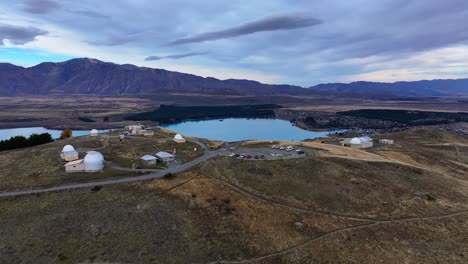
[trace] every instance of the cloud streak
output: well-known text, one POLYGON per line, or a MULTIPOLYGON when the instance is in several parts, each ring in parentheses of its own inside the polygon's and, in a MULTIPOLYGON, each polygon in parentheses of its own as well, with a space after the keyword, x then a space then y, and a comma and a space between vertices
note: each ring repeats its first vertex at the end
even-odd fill
POLYGON ((24 11, 35 14, 44 14, 49 13, 59 8, 60 8, 60 6, 57 2, 50 0, 25 0, 27 1, 23 1, 20 5, 20 8, 24 11))
POLYGON ((207 52, 193 52, 191 53, 179 54, 164 56, 149 56, 145 58, 145 61, 154 61, 168 59, 179 59, 189 57, 198 56, 207 54, 207 52))
POLYGON ((311 17, 295 14, 293 15, 273 16, 240 25, 236 27, 229 28, 219 31, 207 32, 186 37, 177 39, 168 43, 169 46, 183 45, 184 44, 202 42, 236 37, 244 35, 248 35, 260 32, 286 30, 290 30, 314 26, 322 23, 321 20, 311 17))
POLYGON ((34 40, 38 36, 45 35, 49 32, 33 27, 28 27, 16 26, 4 24, 0 24, 0 46, 4 45, 6 40, 7 40, 13 44, 18 45, 23 45, 34 40))

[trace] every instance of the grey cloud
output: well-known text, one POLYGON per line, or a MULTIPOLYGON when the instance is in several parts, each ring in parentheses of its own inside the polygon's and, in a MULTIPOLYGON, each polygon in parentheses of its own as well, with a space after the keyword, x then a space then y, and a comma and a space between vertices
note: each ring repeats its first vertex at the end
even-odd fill
POLYGON ((259 32, 285 30, 289 30, 308 27, 323 23, 319 20, 311 17, 294 14, 295 15, 274 16, 265 18, 238 26, 219 31, 209 32, 198 34, 195 35, 177 39, 168 43, 168 45, 178 45, 222 39, 235 37, 243 35, 247 35, 259 32))
POLYGON ((145 58, 145 61, 153 61, 167 59, 179 59, 187 57, 191 57, 195 56, 204 55, 208 53, 206 52, 193 52, 191 53, 179 54, 164 56, 150 56, 145 58))
POLYGON ((100 41, 90 42, 91 44, 109 46, 113 46, 122 45, 127 43, 136 41, 143 38, 148 34, 152 32, 140 32, 134 34, 119 36, 121 35, 110 35, 106 40, 100 41))
POLYGON ((45 14, 59 8, 60 6, 58 3, 52 0, 25 0, 27 1, 23 1, 20 5, 21 9, 27 12, 37 14, 45 14))
POLYGON ((5 40, 8 40, 14 44, 18 45, 22 45, 32 41, 38 36, 45 35, 49 32, 33 27, 27 27, 15 26, 4 24, 0 24, 0 46, 3 45, 5 40))
POLYGON ((109 19, 110 17, 101 13, 96 12, 89 10, 88 10, 82 9, 84 10, 70 10, 70 12, 75 14, 92 18, 103 19, 109 19))

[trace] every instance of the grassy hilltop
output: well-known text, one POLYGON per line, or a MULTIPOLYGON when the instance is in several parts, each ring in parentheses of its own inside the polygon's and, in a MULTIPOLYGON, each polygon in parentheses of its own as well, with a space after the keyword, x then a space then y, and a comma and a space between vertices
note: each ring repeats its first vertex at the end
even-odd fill
MULTIPOLYGON (((468 139, 437 129, 415 129, 381 136, 395 139, 395 144, 367 151, 313 142, 295 142, 311 152, 303 159, 252 161, 217 156, 185 172, 166 178, 136 183, 105 186, 101 189, 82 189, 0 199, 0 263, 248 263, 463 263, 468 261, 467 235, 468 225, 468 139)), ((36 183, 44 184, 46 179, 53 179, 58 172, 43 174, 49 168, 44 164, 57 158, 49 155, 58 149, 56 142, 29 149, 29 157, 24 150, 0 153, 1 168, 9 173, 0 175, 0 187, 4 190, 36 183), (18 165, 37 159, 44 165, 42 174, 32 176, 33 170, 18 165), (19 168, 14 172, 12 166, 19 168)), ((100 143, 88 142, 82 137, 72 142, 79 147, 101 147, 100 143)), ((161 140, 170 135, 163 131, 157 131, 162 134, 150 139, 151 146, 166 144, 161 140)), ((245 142, 244 148, 266 145, 266 142, 245 142)), ((57 176, 71 181, 74 175, 57 176)), ((139 154, 139 146, 129 152, 139 154)), ((58 180, 50 180, 48 184, 57 184, 58 180)), ((194 159, 186 153, 186 160, 194 159)))

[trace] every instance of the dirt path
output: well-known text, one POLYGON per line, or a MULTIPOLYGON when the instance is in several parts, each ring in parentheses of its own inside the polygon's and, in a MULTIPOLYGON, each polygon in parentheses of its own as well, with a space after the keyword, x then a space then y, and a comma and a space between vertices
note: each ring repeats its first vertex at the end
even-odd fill
POLYGON ((250 263, 259 261, 274 257, 281 255, 287 254, 295 250, 312 242, 324 239, 332 236, 339 233, 357 230, 369 227, 385 224, 394 223, 398 223, 414 221, 418 221, 435 220, 454 217, 468 213, 468 209, 463 211, 448 214, 435 216, 425 217, 419 217, 403 219, 395 220, 381 221, 373 223, 366 224, 343 228, 338 229, 328 232, 317 237, 314 237, 280 251, 265 255, 254 258, 242 260, 223 260, 210 262, 207 264, 231 264, 250 263))
POLYGON ((408 219, 414 219, 410 217, 406 218, 402 217, 398 218, 381 219, 367 218, 337 214, 303 208, 298 206, 293 205, 289 203, 270 199, 261 195, 248 190, 241 186, 232 183, 224 179, 210 176, 206 173, 203 174, 207 177, 219 181, 223 183, 233 190, 241 194, 245 195, 258 201, 273 204, 282 207, 301 212, 309 213, 326 216, 331 218, 347 220, 356 221, 376 223, 383 223, 391 221, 396 221, 408 219))

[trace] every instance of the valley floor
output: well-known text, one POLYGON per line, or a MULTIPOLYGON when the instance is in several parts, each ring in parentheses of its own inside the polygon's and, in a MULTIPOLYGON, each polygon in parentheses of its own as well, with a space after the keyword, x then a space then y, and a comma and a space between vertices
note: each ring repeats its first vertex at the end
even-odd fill
MULTIPOLYGON (((173 105, 191 105, 212 106, 214 101, 218 105, 272 104, 282 105, 287 111, 279 114, 278 118, 288 120, 295 119, 297 115, 291 115, 288 111, 301 113, 316 112, 322 112, 326 115, 331 112, 361 109, 400 109, 426 111, 453 112, 468 112, 468 105, 465 98, 445 98, 410 100, 381 100, 375 99, 333 98, 282 96, 265 96, 261 97, 172 94, 163 94, 156 97, 152 96, 134 98, 130 97, 100 97, 85 95, 81 95, 53 97, 24 96, 14 97, 0 97, 0 128, 7 128, 44 126, 51 129, 62 129, 66 127, 74 129, 83 129, 104 128, 102 129, 120 128, 129 122, 122 119, 128 115, 155 110, 160 104, 173 105)), ((153 125, 156 123, 146 122, 153 125)))

